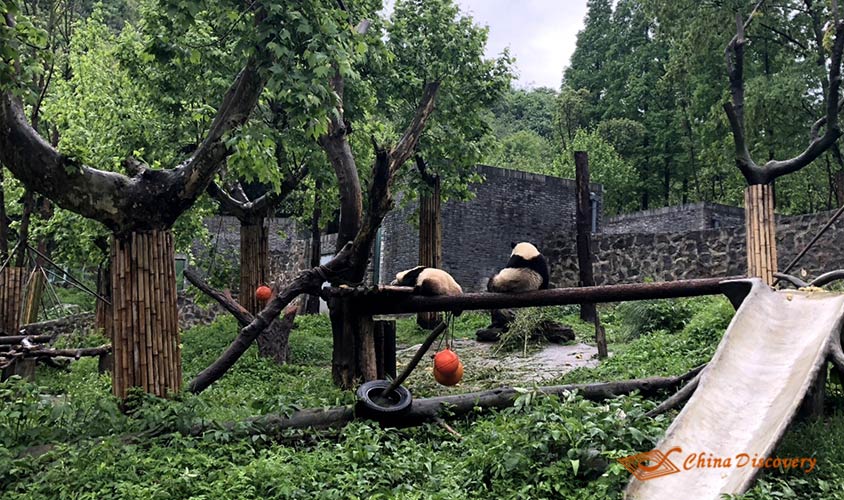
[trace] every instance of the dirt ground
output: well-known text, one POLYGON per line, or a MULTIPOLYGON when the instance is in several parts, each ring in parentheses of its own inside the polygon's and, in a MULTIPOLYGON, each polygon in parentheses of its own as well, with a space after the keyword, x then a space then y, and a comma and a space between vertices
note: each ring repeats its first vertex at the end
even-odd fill
MULTIPOLYGON (((460 389, 454 392, 463 392, 503 386, 526 386, 539 385, 556 378, 576 368, 598 366, 597 347, 581 343, 566 345, 547 344, 543 349, 522 356, 522 352, 504 353, 494 353, 495 344, 478 342, 474 340, 456 340, 453 349, 459 356, 464 365, 464 380, 454 388, 442 388, 433 381, 431 358, 436 351, 436 344, 428 353, 409 379, 409 386, 428 392, 442 393, 460 389)), ((397 353, 398 370, 401 371, 421 344, 417 344, 400 349, 397 353)))

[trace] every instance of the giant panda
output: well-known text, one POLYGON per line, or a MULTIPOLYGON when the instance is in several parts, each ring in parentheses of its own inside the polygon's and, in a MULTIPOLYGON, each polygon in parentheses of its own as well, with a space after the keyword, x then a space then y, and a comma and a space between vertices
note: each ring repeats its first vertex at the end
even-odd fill
POLYGON ((411 286, 415 288, 415 293, 432 296, 439 295, 453 296, 462 294, 462 289, 449 273, 439 269, 422 266, 419 266, 397 273, 395 280, 390 284, 397 286, 411 286))
MULTIPOLYGON (((415 288, 414 292, 419 294, 431 296, 443 295, 448 296, 454 296, 462 294, 462 288, 454 279, 451 275, 440 269, 421 266, 416 267, 397 273, 395 280, 391 282, 391 285, 398 286, 410 286, 415 288)), ((454 316, 459 316, 462 311, 453 311, 454 316)))
POLYGON ((536 290, 549 288, 549 271, 547 262, 545 258, 534 245, 528 242, 523 242, 516 244, 514 243, 510 258, 505 268, 501 270, 488 281, 488 291, 504 293, 521 293, 536 290))

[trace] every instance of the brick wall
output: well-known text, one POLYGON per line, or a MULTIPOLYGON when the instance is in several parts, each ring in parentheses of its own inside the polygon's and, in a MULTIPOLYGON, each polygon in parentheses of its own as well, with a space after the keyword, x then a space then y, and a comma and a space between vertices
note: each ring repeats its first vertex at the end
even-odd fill
MULTIPOLYGON (((478 172, 486 178, 485 182, 469 186, 475 197, 465 202, 449 201, 442 206, 443 244, 443 269, 450 273, 466 291, 485 290, 487 279, 505 265, 511 251, 511 242, 530 241, 543 251, 556 235, 564 235, 574 241, 576 190, 574 181, 565 179, 485 166, 477 166, 478 172)), ((384 221, 381 240, 380 283, 386 283, 392 280, 398 271, 418 265, 418 225, 409 219, 416 209, 416 203, 393 211, 384 221)), ((598 227, 600 230, 602 187, 596 184, 591 187, 598 197, 598 227)))

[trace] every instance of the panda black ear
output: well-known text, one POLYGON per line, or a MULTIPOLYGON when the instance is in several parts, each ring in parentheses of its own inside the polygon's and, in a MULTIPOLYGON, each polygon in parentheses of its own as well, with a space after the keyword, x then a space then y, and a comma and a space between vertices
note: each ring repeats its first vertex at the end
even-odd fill
POLYGON ((516 248, 514 247, 518 244, 516 242, 512 241, 511 242, 511 249, 516 248))

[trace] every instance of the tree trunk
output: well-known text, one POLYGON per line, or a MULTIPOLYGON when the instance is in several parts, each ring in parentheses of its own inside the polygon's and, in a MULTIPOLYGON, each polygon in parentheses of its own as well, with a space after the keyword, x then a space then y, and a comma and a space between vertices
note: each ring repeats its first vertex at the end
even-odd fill
POLYGON ((4 335, 17 335, 20 328, 20 319, 23 291, 23 286, 26 280, 26 269, 21 267, 13 266, 8 266, 0 270, 0 332, 4 335))
POLYGON ((265 304, 256 298, 256 289, 262 285, 266 285, 268 280, 269 244, 268 231, 265 218, 261 218, 256 221, 245 222, 241 220, 240 237, 240 285, 238 301, 247 311, 254 315, 262 309, 265 304))
MULTIPOLYGON (((256 221, 241 221, 240 238, 241 251, 240 270, 240 292, 238 298, 239 303, 254 316, 263 309, 266 303, 258 300, 255 293, 257 288, 268 283, 269 275, 269 232, 267 219, 262 217, 256 221)), ((282 318, 277 318, 257 337, 259 355, 270 358, 279 364, 286 364, 289 354, 289 342, 290 325, 284 325, 282 318)), ((289 319, 291 323, 295 315, 289 319)))
POLYGON ((163 398, 180 390, 182 378, 176 290, 174 242, 172 232, 154 230, 113 236, 111 259, 112 309, 112 337, 114 350, 113 393, 119 398, 125 398, 130 387, 139 387, 144 391, 163 398))
MULTIPOLYGON (((322 182, 318 179, 315 181, 314 194, 314 207, 312 215, 311 226, 310 268, 315 268, 320 265, 321 251, 321 236, 320 227, 321 211, 319 194, 322 188, 322 182)), ((320 302, 319 296, 315 295, 308 295, 306 301, 305 314, 319 314, 320 302)))
MULTIPOLYGON (((440 268, 442 264, 442 240, 440 178, 436 176, 432 177, 431 192, 426 190, 420 193, 419 210, 419 265, 434 268, 440 268)), ((441 321, 441 314, 436 312, 417 313, 417 323, 421 328, 431 329, 441 321)))
POLYGON ((751 277, 761 277, 767 284, 772 284, 774 280, 773 273, 777 272, 777 255, 775 239, 774 194, 773 184, 755 184, 747 187, 745 191, 745 221, 747 240, 747 258, 748 266, 747 274, 751 277))
POLYGON ((259 353, 262 357, 270 358, 278 364, 287 364, 289 357, 289 336, 292 329, 296 314, 296 308, 289 308, 285 314, 276 318, 256 339, 259 353))
POLYGON ((5 262, 8 256, 9 251, 8 244, 8 221, 6 213, 5 200, 5 194, 3 184, 5 170, 0 164, 0 263, 5 262))
POLYGON ((834 173, 833 177, 834 189, 836 200, 836 206, 840 207, 840 206, 844 205, 844 170, 839 170, 834 173))

